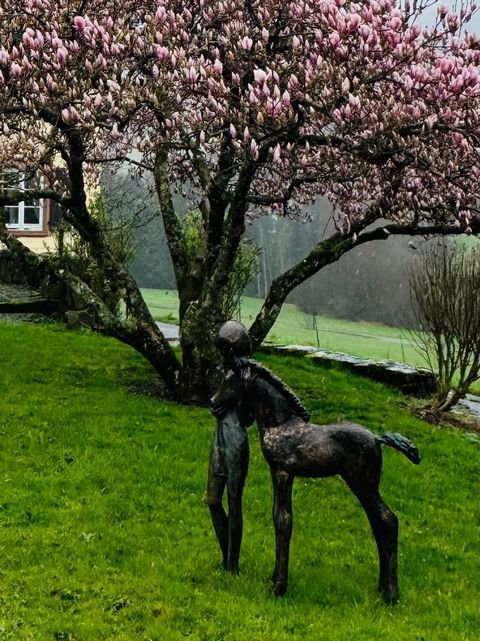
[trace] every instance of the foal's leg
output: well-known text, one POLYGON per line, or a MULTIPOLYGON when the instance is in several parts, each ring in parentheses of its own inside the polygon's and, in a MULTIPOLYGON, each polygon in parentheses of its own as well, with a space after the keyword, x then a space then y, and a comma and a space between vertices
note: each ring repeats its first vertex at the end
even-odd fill
POLYGON ((207 490, 207 500, 215 533, 217 537, 222 553, 223 559, 223 566, 227 569, 228 561, 228 519, 222 504, 222 500, 226 483, 226 477, 215 475, 212 469, 213 465, 210 465, 209 470, 207 490))
POLYGON ((390 509, 383 500, 377 487, 371 490, 349 483, 350 487, 359 500, 367 515, 376 541, 380 566, 379 587, 385 601, 390 604, 398 603, 399 595, 397 569, 398 529, 398 518, 390 509))
POLYGON ((272 578, 274 594, 277 596, 283 596, 287 590, 288 576, 289 548, 293 522, 292 519, 292 491, 294 476, 282 470, 271 468, 271 473, 273 485, 274 500, 273 505, 273 519, 275 528, 276 548, 276 559, 275 566, 272 578))

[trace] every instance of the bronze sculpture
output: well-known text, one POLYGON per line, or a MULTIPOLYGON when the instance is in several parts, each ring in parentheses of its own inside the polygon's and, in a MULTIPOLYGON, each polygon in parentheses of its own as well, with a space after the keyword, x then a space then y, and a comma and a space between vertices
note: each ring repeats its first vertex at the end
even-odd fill
MULTIPOLYGON (((232 403, 228 409, 217 414, 215 407, 211 411, 218 419, 211 450, 208 475, 207 498, 213 525, 223 555, 223 567, 228 571, 238 574, 239 557, 243 530, 242 497, 249 461, 249 450, 246 429, 253 421, 253 413, 250 404, 243 402, 238 404, 232 403), (228 515, 223 506, 223 496, 227 487, 228 515)), ((223 358, 224 370, 228 372, 232 366, 237 366, 240 358, 247 357, 250 353, 250 340, 244 326, 234 321, 229 321, 220 328, 216 343, 223 358)))
POLYGON ((272 580, 275 595, 283 595, 287 588, 290 537, 292 530, 292 508, 291 499, 294 476, 313 477, 341 476, 358 499, 367 515, 377 545, 380 569, 379 588, 385 601, 391 604, 396 603, 399 597, 397 571, 398 519, 382 499, 379 490, 382 461, 380 444, 386 444, 400 451, 416 465, 421 461, 418 451, 408 439, 397 433, 387 433, 379 437, 358 424, 349 423, 321 425, 311 424, 309 414, 296 395, 277 377, 265 367, 247 358, 231 359, 230 367, 218 391, 212 399, 212 406, 217 417, 226 416, 231 408, 253 407, 259 431, 262 451, 270 467, 274 493, 273 517, 276 541, 276 560, 272 580))

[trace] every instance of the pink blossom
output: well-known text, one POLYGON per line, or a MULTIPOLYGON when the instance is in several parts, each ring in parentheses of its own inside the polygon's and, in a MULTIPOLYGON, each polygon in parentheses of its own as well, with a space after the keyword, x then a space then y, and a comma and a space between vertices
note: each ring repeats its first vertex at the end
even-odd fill
POLYGON ((452 33, 456 32, 458 28, 460 23, 459 18, 456 14, 453 14, 449 13, 446 19, 449 31, 452 33))
POLYGON ((261 69, 255 69, 253 73, 254 73, 254 79, 258 84, 262 84, 265 82, 267 75, 265 71, 261 69))
POLYGON ((339 36, 338 32, 334 31, 334 32, 330 34, 329 39, 330 44, 334 47, 336 47, 340 44, 341 40, 340 36, 339 36))
POLYGON ((34 41, 32 37, 29 33, 25 32, 22 37, 23 42, 25 46, 29 48, 33 48, 34 46, 34 41))
POLYGON ((347 17, 349 25, 351 30, 355 30, 360 26, 361 22, 361 18, 359 14, 355 13, 356 14, 349 14, 347 17))
POLYGON ((396 16, 391 19, 390 24, 390 28, 395 31, 399 31, 402 27, 403 24, 401 19, 396 16))
POLYGON ((80 32, 82 32, 85 30, 86 24, 85 18, 81 16, 76 16, 74 19, 74 25, 76 29, 80 32))
POLYGON ((441 17, 439 18, 444 18, 448 13, 448 7, 447 7, 444 5, 440 5, 437 10, 438 14, 441 17))
POLYGON ((21 76, 22 72, 22 67, 18 64, 15 62, 11 64, 10 70, 11 76, 14 78, 18 78, 21 76))
POLYGON ((212 69, 213 67, 213 70, 216 74, 221 75, 223 71, 223 65, 218 58, 216 58, 214 63, 212 69))
POLYGON ((104 70, 107 69, 108 65, 106 58, 100 53, 97 57, 95 62, 97 66, 104 70))
POLYGON ((62 65, 64 64, 67 58, 68 54, 67 50, 63 47, 59 47, 56 53, 56 58, 59 64, 62 65))
POLYGON ((300 83, 298 79, 295 74, 291 74, 288 81, 287 86, 290 91, 294 91, 299 88, 300 83))
POLYGON ((361 103, 359 97, 349 93, 348 100, 349 104, 353 109, 358 110, 360 109, 361 105, 361 103))
POLYGON ((250 37, 246 36, 241 40, 241 46, 246 50, 251 50, 253 45, 253 41, 250 37))
POLYGON ((441 70, 445 75, 448 75, 452 70, 454 66, 454 61, 450 58, 441 58, 438 63, 441 70))
POLYGON ((61 116, 63 121, 68 124, 69 122, 70 124, 70 112, 68 108, 64 108, 61 112, 61 116))
POLYGON ((195 84, 198 78, 198 74, 195 68, 194 67, 190 67, 185 70, 186 77, 187 79, 191 84, 195 84))
POLYGON ((158 58, 160 61, 164 61, 169 59, 171 55, 169 49, 163 46, 157 46, 156 49, 156 54, 158 58))

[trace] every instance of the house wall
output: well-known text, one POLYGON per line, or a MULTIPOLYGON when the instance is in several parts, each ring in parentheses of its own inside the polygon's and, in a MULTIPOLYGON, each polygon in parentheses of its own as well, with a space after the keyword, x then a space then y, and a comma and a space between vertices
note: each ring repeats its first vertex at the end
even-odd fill
POLYGON ((26 235, 22 235, 25 233, 19 232, 14 234, 24 245, 34 252, 38 254, 45 253, 48 251, 55 251, 55 246, 54 241, 51 235, 47 234, 43 234, 38 236, 26 235))

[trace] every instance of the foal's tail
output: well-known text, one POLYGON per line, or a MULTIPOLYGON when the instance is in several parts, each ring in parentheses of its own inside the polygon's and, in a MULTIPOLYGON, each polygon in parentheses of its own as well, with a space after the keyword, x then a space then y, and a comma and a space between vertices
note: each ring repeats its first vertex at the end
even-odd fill
POLYGON ((377 441, 392 447, 403 453, 409 460, 415 464, 419 464, 421 459, 418 449, 414 445, 409 439, 398 433, 392 433, 388 432, 382 435, 376 435, 377 441))

